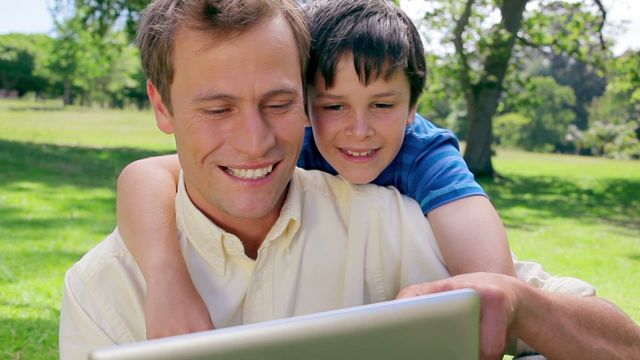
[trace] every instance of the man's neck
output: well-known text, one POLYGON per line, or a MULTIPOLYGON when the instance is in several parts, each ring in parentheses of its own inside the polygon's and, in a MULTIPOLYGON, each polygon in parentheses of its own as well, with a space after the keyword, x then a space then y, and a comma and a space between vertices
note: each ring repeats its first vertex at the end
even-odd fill
MULTIPOLYGON (((252 259, 257 259, 258 250, 269 232, 279 217, 279 211, 277 212, 273 212, 267 216, 262 218, 256 219, 245 218, 241 219, 232 219, 236 221, 222 221, 210 218, 213 222, 225 231, 232 234, 236 235, 240 240, 244 246, 245 254, 252 259)), ((280 210, 281 206, 277 208, 280 210)))
POLYGON ((210 220, 226 232, 236 235, 243 244, 247 256, 253 259, 257 258, 258 250, 269 232, 278 219, 288 193, 288 187, 286 188, 281 197, 270 212, 263 216, 254 218, 248 217, 242 217, 228 213, 216 207, 208 205, 206 201, 190 194, 187 186, 187 195, 196 208, 206 216, 210 220))

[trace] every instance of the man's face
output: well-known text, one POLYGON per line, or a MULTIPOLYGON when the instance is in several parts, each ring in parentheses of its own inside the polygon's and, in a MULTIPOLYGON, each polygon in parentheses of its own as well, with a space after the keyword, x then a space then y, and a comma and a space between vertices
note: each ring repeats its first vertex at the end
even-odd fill
POLYGON ((236 37, 230 39, 216 39, 205 33, 185 28, 179 29, 174 42, 174 77, 171 89, 172 115, 160 104, 153 100, 154 85, 148 85, 159 126, 164 132, 174 132, 179 157, 184 173, 187 192, 196 206, 220 225, 232 228, 243 225, 247 220, 275 219, 278 215, 300 150, 307 119, 304 110, 300 65, 292 30, 281 16, 258 24, 236 37))
POLYGON ((332 86, 327 89, 325 81, 319 71, 316 75, 315 86, 309 91, 310 109, 310 118, 316 143, 321 154, 336 170, 340 175, 351 182, 361 184, 373 181, 395 158, 403 143, 406 125, 412 122, 415 116, 415 107, 409 109, 410 95, 410 86, 406 76, 402 70, 396 70, 388 79, 381 75, 364 87, 353 66, 353 57, 349 55, 342 58, 338 63, 332 86))

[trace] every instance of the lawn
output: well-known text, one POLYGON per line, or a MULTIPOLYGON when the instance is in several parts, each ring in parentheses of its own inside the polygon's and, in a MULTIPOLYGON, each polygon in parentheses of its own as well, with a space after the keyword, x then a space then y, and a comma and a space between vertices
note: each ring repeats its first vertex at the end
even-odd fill
MULTIPOLYGON (((113 229, 115 222, 115 180, 121 168, 133 159, 171 151, 174 140, 156 130, 152 113, 132 110, 114 111, 78 109, 63 109, 56 103, 36 103, 0 100, 0 359, 57 359, 57 331, 63 275, 68 267, 113 229)), ((577 276, 594 284, 601 295, 613 300, 636 320, 640 321, 640 230, 640 163, 569 156, 533 154, 500 150, 494 164, 505 179, 483 183, 507 226, 512 248, 521 259, 532 259, 543 263, 548 270, 556 274, 577 276)))

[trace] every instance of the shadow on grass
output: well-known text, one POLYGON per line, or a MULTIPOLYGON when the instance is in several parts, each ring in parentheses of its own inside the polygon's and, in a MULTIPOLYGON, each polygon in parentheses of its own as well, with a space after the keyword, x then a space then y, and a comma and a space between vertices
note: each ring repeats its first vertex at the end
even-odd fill
POLYGON ((50 112, 55 111, 63 111, 67 110, 62 105, 58 106, 47 105, 43 105, 41 106, 34 106, 14 107, 10 107, 6 109, 11 112, 42 111, 50 112))
POLYGON ((632 260, 640 262, 640 253, 635 253, 637 254, 632 254, 628 256, 627 257, 632 260))
POLYGON ((619 178, 608 178, 595 180, 587 186, 573 180, 549 176, 539 177, 511 176, 506 180, 495 181, 489 180, 481 180, 482 185, 490 196, 493 203, 499 211, 506 210, 523 209, 526 213, 527 224, 523 223, 518 219, 504 219, 511 228, 525 227, 538 224, 536 219, 544 220, 550 218, 574 218, 586 222, 599 221, 630 229, 640 230, 640 181, 631 179, 619 178))
POLYGON ((128 163, 136 159, 161 154, 160 152, 134 148, 92 148, 29 143, 4 140, 0 140, 0 186, 5 186, 12 183, 24 181, 45 183, 50 186, 70 185, 80 187, 114 187, 117 176, 123 167, 128 163))

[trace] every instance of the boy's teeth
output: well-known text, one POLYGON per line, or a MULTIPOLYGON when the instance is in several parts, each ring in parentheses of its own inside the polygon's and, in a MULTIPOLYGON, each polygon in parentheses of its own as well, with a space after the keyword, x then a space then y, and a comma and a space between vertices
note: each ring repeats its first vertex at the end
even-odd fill
POLYGON ((227 171, 232 175, 239 178, 244 179, 248 179, 253 180, 262 178, 271 173, 273 169, 273 164, 263 168, 253 169, 241 169, 227 168, 227 171))
POLYGON ((364 152, 357 152, 349 150, 345 150, 345 152, 349 155, 356 157, 368 156, 372 154, 373 152, 373 150, 368 151, 364 152))

